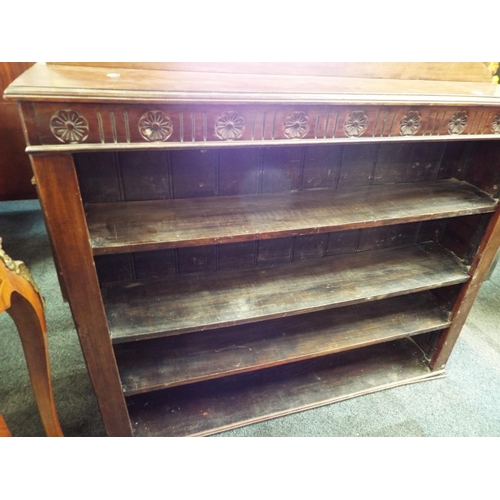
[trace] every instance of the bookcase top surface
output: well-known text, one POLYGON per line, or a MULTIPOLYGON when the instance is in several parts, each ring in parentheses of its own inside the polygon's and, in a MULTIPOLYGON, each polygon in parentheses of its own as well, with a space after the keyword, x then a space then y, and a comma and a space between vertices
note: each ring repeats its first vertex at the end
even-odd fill
MULTIPOLYGON (((282 70, 273 70, 271 66, 235 64, 233 73, 229 62, 221 68, 221 63, 210 68, 202 63, 197 67, 195 63, 167 63, 161 64, 145 63, 141 69, 131 63, 118 63, 114 67, 105 63, 59 64, 37 63, 12 83, 3 94, 6 99, 36 101, 117 102, 211 103, 274 103, 349 104, 375 103, 437 105, 500 105, 500 86, 489 83, 475 71, 469 81, 457 81, 456 71, 441 71, 437 75, 441 80, 431 79, 432 71, 426 71, 407 63, 382 67, 384 77, 369 68, 365 71, 349 68, 343 73, 342 68, 331 66, 339 63, 284 63, 282 70), (405 72, 405 64, 411 65, 405 72)), ((477 63, 459 63, 470 66, 477 63)))

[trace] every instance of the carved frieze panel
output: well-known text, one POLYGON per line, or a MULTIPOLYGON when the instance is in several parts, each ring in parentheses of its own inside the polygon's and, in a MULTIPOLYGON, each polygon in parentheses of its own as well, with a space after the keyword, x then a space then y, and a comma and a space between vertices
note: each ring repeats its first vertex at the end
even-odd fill
POLYGON ((249 106, 203 105, 161 105, 149 106, 145 104, 76 104, 71 107, 61 109, 60 105, 48 103, 34 103, 23 108, 30 145, 57 149, 74 150, 90 149, 94 145, 99 149, 119 149, 137 144, 141 147, 164 147, 168 144, 181 144, 183 148, 212 143, 211 145, 262 142, 271 144, 281 144, 288 141, 325 141, 329 142, 393 140, 415 140, 449 136, 465 138, 477 135, 489 135, 500 134, 500 113, 498 108, 454 108, 450 106, 395 106, 367 105, 363 106, 319 105, 302 106, 273 104, 261 104, 249 106))

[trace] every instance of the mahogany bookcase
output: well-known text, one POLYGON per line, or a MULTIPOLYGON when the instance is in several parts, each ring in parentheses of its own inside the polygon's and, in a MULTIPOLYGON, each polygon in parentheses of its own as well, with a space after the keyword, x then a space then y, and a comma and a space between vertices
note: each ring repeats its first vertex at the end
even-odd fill
POLYGON ((460 82, 446 74, 443 81, 393 78, 347 78, 329 71, 328 65, 280 68, 263 71, 237 66, 110 67, 36 64, 9 86, 4 97, 17 101, 61 285, 72 312, 106 430, 110 436, 172 436, 205 435, 396 386, 440 377, 500 243, 500 94, 496 85, 479 82, 460 82))

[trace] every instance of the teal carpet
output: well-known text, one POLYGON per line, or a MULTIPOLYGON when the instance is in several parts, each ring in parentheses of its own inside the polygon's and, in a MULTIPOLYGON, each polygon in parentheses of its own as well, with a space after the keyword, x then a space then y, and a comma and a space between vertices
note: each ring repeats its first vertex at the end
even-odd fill
MULTIPOLYGON (((484 284, 448 364, 446 378, 392 389, 223 433, 218 436, 417 436, 500 436, 500 264, 489 280, 484 284)), ((104 436, 105 433, 89 379, 68 305, 63 302, 38 201, 0 202, 0 233, 5 251, 14 259, 22 260, 27 264, 46 300, 46 312, 50 356, 56 404, 65 436, 104 436)), ((14 436, 43 436, 44 432, 33 396, 21 345, 15 326, 7 313, 0 316, 0 411, 14 436)))

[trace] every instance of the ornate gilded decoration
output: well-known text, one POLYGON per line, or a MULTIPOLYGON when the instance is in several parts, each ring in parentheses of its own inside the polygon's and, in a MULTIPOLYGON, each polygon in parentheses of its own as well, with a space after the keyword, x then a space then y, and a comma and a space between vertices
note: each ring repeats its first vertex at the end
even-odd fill
POLYGON ((238 139, 242 136, 245 129, 245 120, 242 115, 237 112, 232 111, 228 111, 220 114, 215 121, 215 135, 222 140, 233 140, 238 139))
POLYGON ((461 133, 464 129, 467 123, 468 115, 466 111, 459 111, 454 114, 450 120, 448 127, 448 132, 455 135, 461 133))
POLYGON ((2 247, 2 238, 0 238, 0 261, 2 261, 9 270, 14 272, 18 275, 26 279, 31 285, 35 291, 37 293, 43 298, 29 270, 25 264, 21 261, 14 260, 8 256, 5 252, 2 247))
POLYGON ((285 120, 283 126, 284 133, 287 138, 292 139, 298 139, 302 138, 306 135, 309 130, 309 117, 303 112, 296 111, 288 115, 285 120))
POLYGON ((64 143, 79 143, 86 140, 89 132, 89 128, 87 120, 79 112, 69 109, 62 110, 58 110, 50 119, 50 128, 55 137, 60 141, 64 143))
POLYGON ((151 142, 164 141, 170 137, 173 131, 173 124, 169 117, 159 110, 151 110, 140 117, 138 125, 139 131, 144 139, 151 142))
POLYGON ((492 129, 493 133, 498 134, 500 133, 500 115, 496 115, 492 123, 492 129))
POLYGON ((403 118, 400 123, 400 134, 404 136, 410 136, 415 134, 419 129, 421 125, 421 116, 419 112, 415 111, 411 111, 406 114, 403 118))
POLYGON ((366 131, 368 123, 368 118, 364 111, 356 111, 349 114, 344 123, 344 131, 347 137, 358 137, 362 135, 366 131))

